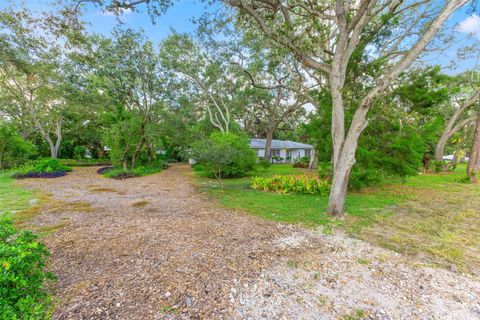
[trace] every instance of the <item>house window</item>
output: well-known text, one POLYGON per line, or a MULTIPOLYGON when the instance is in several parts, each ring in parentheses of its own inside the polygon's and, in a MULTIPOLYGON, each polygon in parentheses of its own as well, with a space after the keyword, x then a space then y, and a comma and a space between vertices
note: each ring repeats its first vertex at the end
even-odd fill
POLYGON ((292 153, 290 149, 287 149, 286 152, 286 157, 287 159, 291 159, 292 155, 292 153))
POLYGON ((311 156, 311 150, 309 149, 305 149, 305 157, 310 158, 311 156))
POLYGON ((280 150, 271 150, 271 157, 280 157, 280 150))

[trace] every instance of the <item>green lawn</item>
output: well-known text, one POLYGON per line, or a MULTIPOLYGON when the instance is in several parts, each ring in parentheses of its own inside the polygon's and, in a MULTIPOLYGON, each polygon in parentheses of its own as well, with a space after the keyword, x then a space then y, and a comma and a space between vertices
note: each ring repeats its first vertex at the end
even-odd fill
POLYGON ((15 180, 10 177, 11 173, 6 171, 0 171, 0 213, 9 212, 13 212, 22 210, 27 208, 32 204, 29 204, 30 199, 35 198, 35 192, 15 185, 15 180))
POLYGON ((225 180, 223 191, 216 181, 197 174, 200 190, 215 198, 225 207, 242 209, 252 214, 273 220, 313 227, 323 226, 328 230, 333 227, 341 228, 354 236, 400 252, 426 257, 429 263, 445 266, 454 265, 464 271, 480 272, 480 253, 478 247, 480 240, 480 223, 478 217, 480 213, 480 187, 461 182, 465 171, 465 166, 460 166, 454 173, 426 174, 411 177, 403 184, 395 184, 363 189, 357 192, 349 192, 346 201, 346 218, 340 221, 334 220, 325 213, 328 200, 327 196, 303 195, 292 195, 257 191, 250 188, 251 176, 271 176, 277 174, 315 174, 315 172, 293 168, 289 165, 273 165, 268 169, 260 169, 246 178, 225 180))
MULTIPOLYGON (((316 174, 315 171, 294 168, 290 165, 279 164, 253 172, 247 177, 239 179, 224 179, 224 191, 215 180, 202 177, 199 180, 200 189, 217 198, 221 204, 227 207, 243 209, 251 213, 266 218, 291 223, 298 223, 312 227, 320 225, 328 226, 340 223, 333 220, 325 213, 328 201, 328 196, 282 194, 278 193, 257 191, 250 188, 251 177, 257 175, 266 177, 274 175, 297 174, 316 174)), ((385 208, 407 198, 408 195, 399 195, 388 189, 377 188, 373 193, 370 189, 368 192, 350 193, 346 201, 346 210, 349 216, 357 218, 357 224, 368 224, 372 222, 372 214, 379 215, 389 214, 389 210, 385 210, 385 208)))

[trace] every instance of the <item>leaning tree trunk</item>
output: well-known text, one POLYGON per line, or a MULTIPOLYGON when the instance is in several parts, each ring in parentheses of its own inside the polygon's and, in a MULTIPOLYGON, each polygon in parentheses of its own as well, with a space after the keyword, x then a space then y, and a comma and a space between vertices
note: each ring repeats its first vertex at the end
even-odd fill
POLYGON ((435 152, 435 160, 438 161, 443 161, 444 151, 445 147, 452 135, 461 130, 465 126, 475 122, 477 119, 477 117, 471 117, 461 121, 454 126, 447 125, 446 129, 445 129, 436 145, 435 152))
POLYGON ((478 90, 473 93, 470 96, 454 113, 447 123, 436 146, 435 151, 435 161, 443 161, 444 149, 450 138, 454 134, 464 127, 466 125, 475 122, 476 117, 465 119, 457 123, 457 121, 465 111, 475 103, 479 94, 478 90))
POLYGON ((477 118, 474 136, 473 144, 468 163, 467 170, 467 175, 469 176, 472 183, 478 183, 478 174, 480 170, 480 105, 477 114, 477 118))

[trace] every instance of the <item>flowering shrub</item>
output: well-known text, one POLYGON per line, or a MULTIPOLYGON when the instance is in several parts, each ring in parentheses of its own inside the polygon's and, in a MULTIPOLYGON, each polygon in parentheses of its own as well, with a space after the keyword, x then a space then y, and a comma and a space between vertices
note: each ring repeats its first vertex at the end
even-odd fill
POLYGON ((282 193, 309 194, 327 195, 330 189, 330 181, 327 179, 321 179, 317 177, 310 177, 306 175, 278 175, 266 178, 262 177, 254 177, 251 186, 254 189, 262 191, 270 191, 282 193))

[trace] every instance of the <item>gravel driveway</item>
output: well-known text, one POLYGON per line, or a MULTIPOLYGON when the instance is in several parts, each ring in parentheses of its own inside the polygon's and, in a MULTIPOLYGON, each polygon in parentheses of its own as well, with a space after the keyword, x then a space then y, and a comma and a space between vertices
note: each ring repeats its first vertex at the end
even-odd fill
POLYGON ((77 168, 67 176, 55 179, 35 179, 18 182, 23 185, 40 189, 52 196, 34 222, 39 226, 59 229, 44 240, 52 252, 51 267, 59 279, 54 289, 58 305, 54 319, 335 319, 351 316, 374 319, 480 319, 480 283, 477 279, 439 269, 432 269, 394 253, 339 234, 325 236, 319 232, 260 219, 244 213, 221 208, 196 192, 191 183, 191 171, 187 165, 175 165, 159 174, 120 181, 104 178, 96 174, 97 168, 77 168))

